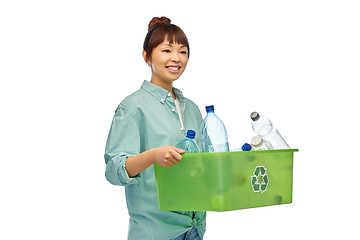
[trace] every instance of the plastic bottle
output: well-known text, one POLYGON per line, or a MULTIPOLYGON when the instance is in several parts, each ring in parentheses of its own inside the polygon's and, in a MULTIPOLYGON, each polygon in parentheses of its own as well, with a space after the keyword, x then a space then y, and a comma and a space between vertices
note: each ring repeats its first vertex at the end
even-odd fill
POLYGON ((194 130, 188 130, 187 133, 186 138, 185 138, 178 143, 175 147, 179 148, 186 151, 186 153, 199 153, 199 148, 197 144, 194 140, 196 133, 194 130))
POLYGON ((262 115, 260 116, 257 112, 253 112, 250 116, 253 121, 252 123, 252 127, 255 133, 268 142, 272 145, 274 149, 290 149, 289 145, 288 145, 279 133, 273 126, 271 122, 266 116, 262 115))
POLYGON ((265 141, 259 136, 254 136, 251 141, 253 148, 253 150, 272 150, 274 149, 271 144, 270 142, 265 141))
POLYGON ((200 135, 202 151, 205 152, 229 152, 229 148, 227 134, 225 126, 221 120, 218 116, 214 114, 214 107, 215 106, 211 105, 206 107, 207 115, 202 123, 200 135))
POLYGON ((242 148, 242 151, 251 151, 252 150, 252 146, 250 144, 246 143, 242 146, 241 150, 242 148))
POLYGON ((252 150, 252 146, 250 144, 246 143, 240 148, 236 148, 231 150, 231 152, 245 151, 249 151, 252 150))

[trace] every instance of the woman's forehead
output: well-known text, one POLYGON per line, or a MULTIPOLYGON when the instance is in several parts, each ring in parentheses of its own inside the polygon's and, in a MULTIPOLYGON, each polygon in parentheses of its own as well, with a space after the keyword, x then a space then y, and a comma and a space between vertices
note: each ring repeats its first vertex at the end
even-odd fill
POLYGON ((182 48, 188 48, 183 44, 175 42, 174 43, 170 43, 169 40, 165 39, 164 42, 163 42, 158 46, 168 46, 173 47, 175 45, 179 45, 181 49, 182 48))

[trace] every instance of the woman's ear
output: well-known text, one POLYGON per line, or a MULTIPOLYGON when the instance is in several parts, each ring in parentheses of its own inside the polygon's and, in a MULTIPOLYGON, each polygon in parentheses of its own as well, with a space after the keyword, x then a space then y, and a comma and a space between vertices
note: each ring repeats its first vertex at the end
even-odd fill
POLYGON ((145 62, 149 65, 151 64, 150 58, 149 60, 147 57, 147 55, 145 50, 143 50, 142 54, 145 62))

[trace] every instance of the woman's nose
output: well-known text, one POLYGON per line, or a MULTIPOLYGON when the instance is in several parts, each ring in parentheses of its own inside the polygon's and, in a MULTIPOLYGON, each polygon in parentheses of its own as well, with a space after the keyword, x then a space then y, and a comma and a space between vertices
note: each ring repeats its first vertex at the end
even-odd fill
POLYGON ((179 62, 180 60, 179 55, 177 53, 173 53, 171 57, 171 61, 175 62, 179 62))

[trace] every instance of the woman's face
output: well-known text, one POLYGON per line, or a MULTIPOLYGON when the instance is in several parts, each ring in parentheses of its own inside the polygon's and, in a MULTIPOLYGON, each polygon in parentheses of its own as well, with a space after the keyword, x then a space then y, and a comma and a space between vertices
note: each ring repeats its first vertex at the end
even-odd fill
POLYGON ((152 71, 152 81, 159 81, 169 83, 171 83, 176 80, 181 76, 185 69, 188 61, 188 57, 187 52, 188 50, 186 46, 179 44, 174 43, 170 45, 168 40, 165 40, 164 42, 155 48, 153 50, 151 59, 147 63, 151 65, 152 71))

